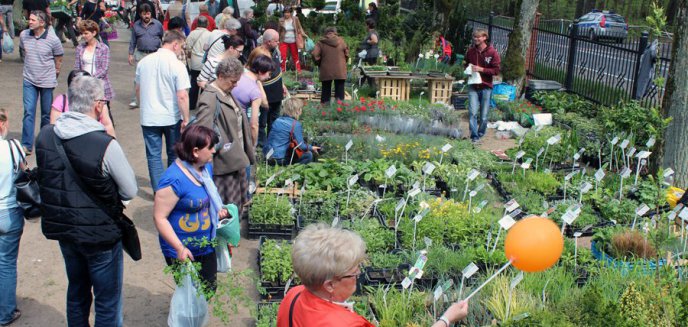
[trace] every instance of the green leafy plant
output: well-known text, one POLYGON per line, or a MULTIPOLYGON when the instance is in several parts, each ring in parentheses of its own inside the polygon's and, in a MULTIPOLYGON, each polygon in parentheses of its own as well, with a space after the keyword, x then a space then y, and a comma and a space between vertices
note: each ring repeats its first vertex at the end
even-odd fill
POLYGON ((267 282, 273 282, 286 283, 291 277, 292 279, 293 272, 291 256, 291 244, 268 239, 265 238, 260 248, 260 266, 261 280, 267 282))
POLYGON ((253 202, 249 218, 249 222, 252 224, 265 224, 286 226, 295 224, 292 211, 293 209, 288 197, 284 196, 279 196, 271 194, 258 194, 253 196, 253 202))

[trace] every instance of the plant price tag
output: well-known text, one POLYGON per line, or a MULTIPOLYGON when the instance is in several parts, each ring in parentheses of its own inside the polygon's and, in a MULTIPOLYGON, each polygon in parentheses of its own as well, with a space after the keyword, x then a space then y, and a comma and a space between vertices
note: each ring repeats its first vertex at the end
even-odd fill
POLYGON ((442 296, 443 292, 442 285, 437 285, 437 286, 434 291, 433 294, 434 301, 438 301, 441 296, 442 296))
POLYGON ((406 204, 406 200, 403 198, 401 198, 398 202, 395 208, 396 213, 397 212, 401 210, 406 204))
POLYGON ((404 289, 405 289, 409 288, 412 283, 412 280, 408 278, 410 277, 406 277, 402 280, 401 284, 403 288, 404 289))
POLYGON ((523 280, 524 276, 524 275, 523 271, 520 271, 512 280, 510 284, 510 288, 513 289, 523 280))
POLYGON ((479 267, 474 263, 472 262, 462 270, 462 274, 464 278, 468 279, 469 278, 477 272, 479 271, 479 267))
POLYGON ((421 185, 421 182, 419 181, 415 181, 411 188, 412 189, 419 189, 421 185))
POLYGON ((474 190, 474 191, 479 192, 484 189, 484 187, 487 185, 484 183, 482 183, 478 185, 474 190))
POLYGON ((395 174, 397 171, 395 165, 391 165, 385 172, 385 174, 387 178, 392 178, 395 174))
POLYGON ((619 137, 617 136, 615 137, 611 140, 611 144, 614 145, 616 145, 619 141, 619 137))
POLYGON ((519 216, 522 212, 522 210, 521 209, 517 209, 508 214, 509 215, 514 218, 519 216))
POLYGON ((478 206, 477 206, 473 209, 474 213, 480 213, 484 207, 488 204, 488 201, 486 200, 484 200, 480 202, 478 206))
POLYGON ((359 179, 359 175, 357 174, 349 178, 348 183, 349 186, 353 186, 358 180, 359 179))
POLYGON ((574 171, 566 175, 564 179, 566 180, 564 181, 568 181, 572 179, 574 175, 578 172, 576 171, 574 171))
POLYGON ((285 183, 285 187, 287 188, 293 185, 293 180, 291 179, 286 179, 284 183, 285 183))
POLYGON ((582 236, 582 232, 576 232, 573 234, 574 238, 578 238, 578 237, 582 236))
POLYGON ((678 217, 685 221, 686 220, 688 220, 688 208, 685 207, 679 212, 678 217))
POLYGON ((469 192, 469 197, 471 197, 471 198, 476 196, 477 194, 478 193, 474 190, 473 190, 469 192))
POLYGON ((603 169, 601 168, 595 172, 594 176, 597 182, 600 182, 605 177, 605 173, 603 169))
POLYGON ((376 141, 379 142, 384 142, 385 140, 385 138, 379 135, 376 135, 376 141))
POLYGON ((647 148, 651 148, 656 142, 656 141, 654 137, 652 137, 647 141, 646 146, 647 148))
POLYGON ((627 156, 627 157, 631 158, 636 153, 637 149, 634 147, 633 147, 628 151, 627 156))
POLYGON ((647 205, 643 203, 635 210, 636 215, 641 216, 645 215, 649 210, 650 209, 647 205))
POLYGON ((266 160, 269 160, 272 156, 274 154, 274 150, 272 147, 266 154, 266 160))
POLYGON ((627 148, 630 142, 628 139, 624 139, 620 144, 619 147, 623 149, 627 148))
POLYGON ((509 212, 513 211, 519 207, 520 206, 516 200, 515 199, 511 199, 513 200, 508 201, 504 206, 507 212, 509 212))
POLYGON ((647 159, 652 153, 653 152, 645 151, 641 151, 636 154, 636 158, 641 159, 647 159))
POLYGON ((418 269, 418 270, 422 270, 427 262, 428 260, 427 255, 420 255, 416 262, 415 261, 414 267, 418 269))
POLYGON ((542 146, 538 151, 536 156, 538 157, 543 154, 543 153, 545 150, 544 146, 543 148, 542 146))
POLYGON ((444 145, 441 149, 441 151, 445 153, 452 149, 453 146, 450 144, 448 143, 444 145))
POLYGON ((339 223, 339 217, 337 216, 335 216, 332 221, 331 225, 332 227, 336 227, 339 223))
POLYGON ((420 193, 421 191, 421 189, 419 188, 415 188, 410 191, 409 190, 408 196, 412 198, 413 197, 414 197, 420 193))
POLYGON ((621 178, 628 178, 630 176, 631 172, 631 171, 628 167, 624 167, 620 174, 621 178))
POLYGON ((673 221, 676 217, 677 216, 676 212, 670 212, 667 217, 669 221, 673 221))
POLYGON ((419 223, 423 218, 424 217, 420 214, 418 214, 414 216, 413 219, 415 223, 419 223))
POLYGON ((561 134, 557 134, 557 135, 550 137, 547 141, 547 143, 551 146, 557 143, 561 140, 561 134))
POLYGON ((577 161, 579 160, 581 155, 579 153, 575 153, 573 156, 573 161, 577 161))
POLYGON ((584 194, 591 190, 593 186, 593 185, 588 182, 583 182, 585 183, 582 183, 580 188, 580 192, 584 194))
POLYGON ((525 162, 521 164, 521 168, 524 169, 529 169, 531 165, 533 159, 531 158, 527 158, 525 162))
POLYGON ((514 219, 509 215, 505 215, 504 217, 499 220, 499 223, 502 228, 506 230, 508 230, 516 223, 514 219))
POLYGON ((567 212, 570 212, 577 217, 581 213, 582 207, 580 204, 574 204, 567 208, 567 212))
POLYGON ((674 174, 674 170, 670 168, 668 168, 664 170, 663 177, 666 178, 674 174))
POLYGON ((353 142, 354 141, 350 140, 346 143, 345 147, 345 151, 351 150, 349 149, 353 146, 353 142))
POLYGON ((435 165, 427 161, 423 167, 423 172, 427 175, 431 175, 434 170, 436 167, 435 165))
POLYGON ((421 201, 419 205, 421 209, 422 208, 424 209, 428 209, 430 208, 429 204, 425 201, 421 201))
POLYGON ((475 180, 480 174, 480 172, 479 171, 475 169, 471 169, 468 174, 467 177, 468 180, 471 181, 475 180))
POLYGON ((518 151, 515 155, 515 159, 517 160, 521 158, 525 155, 525 151, 518 151))

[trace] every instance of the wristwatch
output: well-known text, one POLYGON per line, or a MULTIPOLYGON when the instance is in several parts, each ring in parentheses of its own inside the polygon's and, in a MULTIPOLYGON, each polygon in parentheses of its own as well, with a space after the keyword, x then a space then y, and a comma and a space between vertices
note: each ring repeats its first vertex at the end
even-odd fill
POLYGON ((447 327, 451 326, 450 325, 450 323, 448 319, 443 315, 444 316, 439 317, 438 321, 440 321, 444 322, 447 327))

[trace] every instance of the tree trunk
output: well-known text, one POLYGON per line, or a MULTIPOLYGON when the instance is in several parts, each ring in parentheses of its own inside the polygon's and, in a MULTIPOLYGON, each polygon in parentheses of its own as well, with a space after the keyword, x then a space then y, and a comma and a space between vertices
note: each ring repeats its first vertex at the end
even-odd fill
POLYGON ((663 101, 662 114, 666 117, 671 117, 672 121, 668 125, 664 138, 663 153, 659 153, 664 167, 672 167, 676 173, 675 180, 677 186, 684 188, 688 185, 688 132, 686 128, 688 124, 688 76, 688 34, 688 8, 686 0, 680 0, 675 17, 676 27, 673 40, 671 64, 665 93, 663 101))
POLYGON ((516 86, 517 92, 516 96, 519 97, 525 82, 526 72, 525 64, 527 51, 530 45, 530 41, 534 22, 539 0, 519 0, 516 4, 519 11, 514 23, 514 30, 510 36, 505 57, 503 61, 504 71, 503 76, 504 80, 516 86))
POLYGON ((675 24, 676 18, 678 10, 679 0, 669 0, 666 10, 667 16, 667 25, 672 26, 676 25, 675 24))

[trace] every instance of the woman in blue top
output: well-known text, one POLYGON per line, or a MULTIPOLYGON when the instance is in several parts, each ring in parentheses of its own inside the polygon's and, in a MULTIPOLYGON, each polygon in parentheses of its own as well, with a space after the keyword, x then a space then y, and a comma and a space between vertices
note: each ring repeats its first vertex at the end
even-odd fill
POLYGON ((274 162, 280 165, 287 165, 296 162, 303 164, 309 163, 313 161, 313 153, 317 154, 320 149, 320 147, 307 144, 303 137, 302 125, 298 120, 302 112, 303 102, 295 98, 290 98, 284 101, 282 111, 283 115, 274 121, 269 133, 267 143, 263 148, 264 155, 272 149, 273 153, 274 162), (292 154, 287 152, 292 132, 295 139, 299 143, 299 148, 305 151, 299 159, 294 156, 292 160, 292 154))
POLYGON ((214 290, 217 271, 216 258, 213 247, 209 244, 215 237, 218 220, 228 216, 227 210, 222 208, 220 196, 212 180, 212 168, 211 164, 216 145, 219 141, 219 137, 212 129, 198 125, 193 125, 186 128, 182 134, 181 141, 175 145, 175 151, 178 157, 173 165, 169 166, 159 182, 154 202, 154 218, 156 227, 160 235, 160 243, 163 254, 168 265, 174 264, 175 259, 182 261, 188 259, 201 263, 200 277, 214 290))

